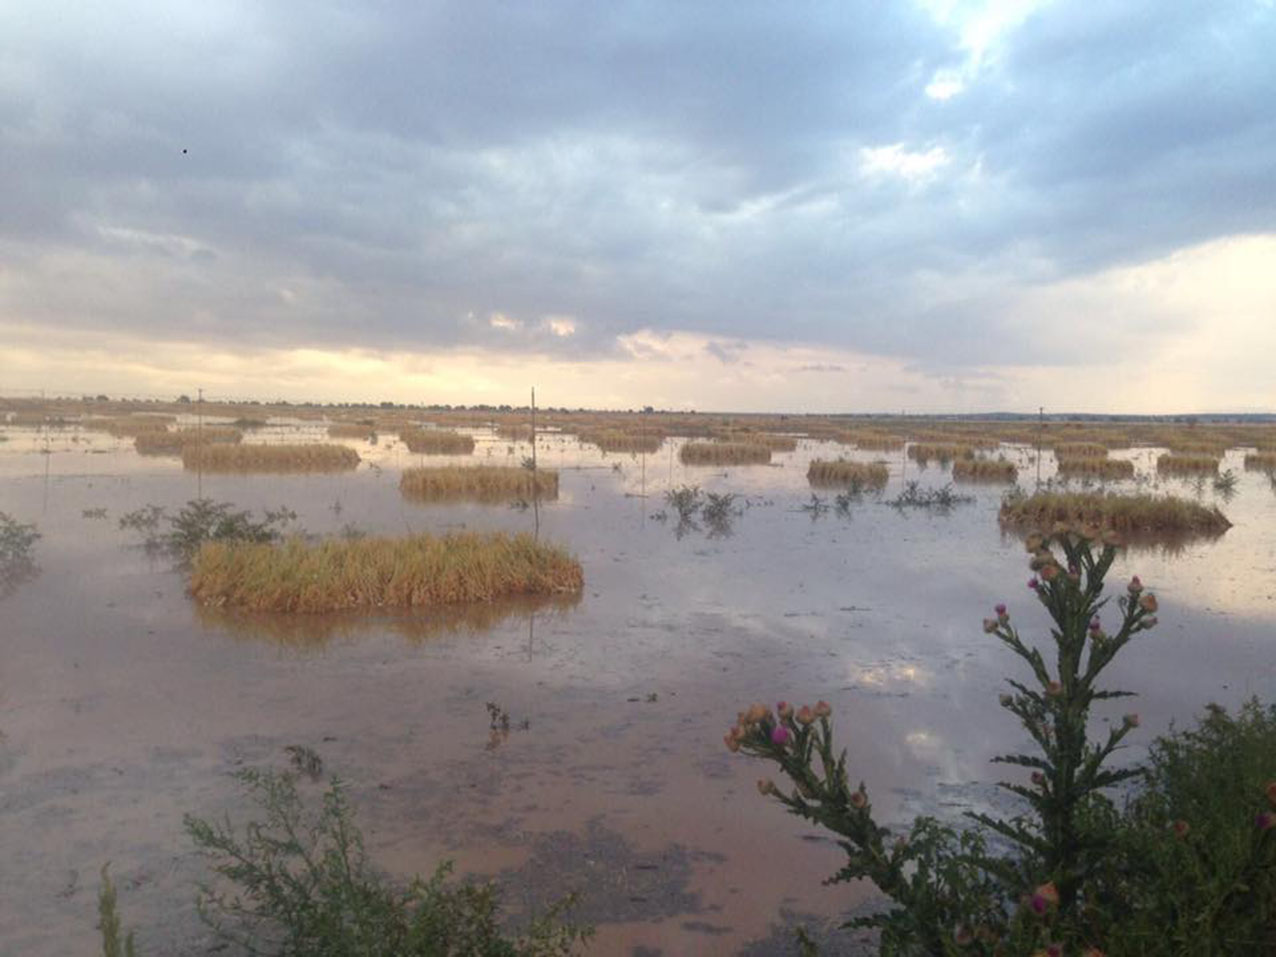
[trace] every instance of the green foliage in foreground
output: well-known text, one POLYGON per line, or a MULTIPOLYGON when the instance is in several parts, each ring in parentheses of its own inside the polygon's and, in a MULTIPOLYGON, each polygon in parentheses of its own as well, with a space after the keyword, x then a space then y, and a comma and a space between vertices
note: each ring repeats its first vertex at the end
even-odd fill
POLYGON ((1127 643, 1156 624, 1157 602, 1136 577, 1129 582, 1110 634, 1102 622, 1104 579, 1116 554, 1116 538, 1060 525, 1051 537, 1029 536, 1033 591, 1052 621, 1047 653, 1022 641, 1003 604, 983 626, 1028 665, 1032 679, 1012 681, 1000 704, 1019 719, 1037 750, 993 759, 1029 772, 1027 781, 1001 782, 1026 808, 1010 820, 972 813, 981 828, 956 829, 924 816, 898 837, 876 821, 865 785, 852 786, 845 751, 835 750, 830 706, 752 705, 725 738, 728 749, 774 762, 793 786, 785 790, 765 778, 758 789, 794 813, 836 834, 848 861, 830 882, 867 878, 892 900, 894 909, 850 922, 880 930, 881 952, 888 955, 1082 955, 1096 957, 1144 957, 1148 955, 1264 955, 1276 953, 1276 712, 1251 703, 1234 719, 1216 706, 1198 728, 1157 740, 1148 769, 1111 769, 1106 762, 1140 720, 1129 714, 1096 742, 1087 734, 1091 704, 1130 693, 1101 687, 1098 678, 1127 643), (1118 809, 1109 792, 1115 785, 1135 779, 1139 782, 1125 809, 1118 809))
POLYGON ((0 594, 34 571, 35 564, 32 556, 35 542, 41 537, 34 525, 21 523, 6 513, 0 510, 0 594))
POLYGON ((182 562, 188 562, 205 542, 232 542, 267 543, 279 540, 282 529, 297 519, 296 513, 287 507, 266 511, 261 521, 256 521, 250 511, 236 509, 229 503, 218 503, 206 498, 189 501, 176 515, 168 515, 162 506, 148 505, 125 514, 119 520, 120 528, 137 532, 143 536, 143 545, 148 551, 164 553, 182 562), (167 522, 167 530, 161 530, 161 522, 167 522))
MULTIPOLYGON (((531 921, 524 933, 512 937, 502 929, 498 895, 493 885, 449 882, 450 865, 441 865, 430 879, 414 878, 405 888, 392 883, 370 865, 343 785, 334 778, 322 795, 318 807, 308 807, 299 792, 297 774, 247 769, 235 775, 263 816, 238 829, 227 819, 218 823, 187 815, 185 829, 209 864, 215 879, 200 886, 197 902, 200 915, 222 942, 238 945, 250 954, 277 957, 567 957, 592 934, 592 930, 564 923, 561 918, 575 901, 568 897, 531 921)), ((114 890, 104 869, 100 904, 105 957, 133 957, 131 933, 121 951, 114 890)))

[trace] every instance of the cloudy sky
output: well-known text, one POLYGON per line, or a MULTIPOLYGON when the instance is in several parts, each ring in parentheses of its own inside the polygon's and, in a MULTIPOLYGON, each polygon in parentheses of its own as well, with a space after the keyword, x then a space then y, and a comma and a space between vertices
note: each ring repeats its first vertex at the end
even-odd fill
POLYGON ((35 389, 165 395, 202 388, 213 396, 519 403, 533 384, 545 405, 815 411, 1058 410, 1156 412, 1276 409, 1276 11, 1271 0, 720 2, 232 2, 15 0, 0 10, 0 397, 35 389))

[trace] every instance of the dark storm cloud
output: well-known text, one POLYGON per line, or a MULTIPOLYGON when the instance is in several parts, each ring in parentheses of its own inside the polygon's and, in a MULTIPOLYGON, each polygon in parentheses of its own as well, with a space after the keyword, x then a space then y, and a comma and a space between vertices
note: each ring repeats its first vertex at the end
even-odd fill
MULTIPOLYGON (((1046 6, 1006 37, 960 95, 941 103, 924 93, 936 71, 964 69, 956 32, 909 5, 580 4, 265 4, 8 10, 0 16, 0 160, 7 182, 0 199, 0 307, 26 321, 270 345, 434 347, 462 344, 584 357, 616 351, 616 337, 642 328, 696 330, 722 343, 754 337, 808 341, 897 355, 925 364, 987 361, 985 340, 995 338, 1004 361, 1077 361, 1084 353, 1038 335, 1017 311, 1017 289, 1240 231, 1271 228, 1276 200, 1272 6, 1240 3, 1046 6), (934 168, 865 168, 863 151, 895 145, 908 157, 932 156, 934 168), (573 333, 550 323, 570 316, 573 333)), ((1121 344, 1121 324, 1103 323, 1098 344, 1121 344)))

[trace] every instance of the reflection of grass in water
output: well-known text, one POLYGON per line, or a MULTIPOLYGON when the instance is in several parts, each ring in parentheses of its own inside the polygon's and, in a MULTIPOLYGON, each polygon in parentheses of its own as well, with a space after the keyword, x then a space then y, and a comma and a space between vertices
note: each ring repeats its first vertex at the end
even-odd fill
POLYGON ((765 445, 748 442, 690 442, 683 445, 679 453, 680 461, 685 464, 695 465, 768 464, 771 459, 771 449, 765 445))
POLYGON ((1219 465, 1219 458, 1212 455, 1178 454, 1163 454, 1157 458, 1157 472, 1171 475, 1178 474, 1212 474, 1217 473, 1219 465))
POLYGON ((955 481, 982 482, 1014 482, 1018 476, 1017 467, 1011 462, 1004 459, 962 459, 954 462, 952 474, 955 481))
POLYGON ((1004 527, 1027 532, 1048 531, 1056 523, 1077 524, 1119 532, 1135 544, 1171 544, 1197 538, 1218 537, 1232 525, 1218 509, 1182 499, 1144 494, 1130 495, 1094 493, 1040 492, 1030 496, 1009 498, 1001 507, 999 519, 1004 527))
POLYGON ((189 592, 199 603, 257 611, 316 613, 358 608, 415 607, 490 601, 512 596, 558 594, 578 591, 584 584, 580 563, 564 549, 539 542, 529 535, 455 533, 439 536, 421 534, 404 538, 332 539, 313 544, 295 538, 278 545, 241 542, 203 544, 193 558, 189 592))
POLYGON ((209 471, 232 472, 283 472, 332 471, 356 468, 360 460, 358 453, 346 446, 331 444, 309 444, 247 445, 214 444, 187 446, 182 449, 183 466, 188 470, 199 468, 209 471))
POLYGON ((474 451, 475 443, 472 436, 441 429, 404 428, 399 431, 399 436, 410 452, 420 454, 470 454, 474 451))
POLYGON ((485 603, 443 606, 409 611, 348 611, 317 615, 241 611, 197 605, 195 614, 203 624, 245 640, 265 641, 297 648, 319 648, 335 640, 357 638, 379 629, 392 632, 413 643, 420 643, 452 635, 476 635, 492 630, 510 620, 532 615, 566 615, 579 604, 582 594, 578 591, 570 594, 520 597, 485 603))
POLYGON ((1058 474, 1065 477, 1092 478, 1107 480, 1116 480, 1133 478, 1135 471, 1134 463, 1128 460, 1091 457, 1061 457, 1058 462, 1058 474))
POLYGON ((465 500, 497 502, 519 499, 531 499, 535 493, 542 499, 556 499, 558 495, 558 472, 554 470, 535 470, 517 467, 480 465, 468 466, 415 467, 404 470, 400 482, 401 493, 407 498, 419 501, 458 501, 465 500))
POLYGON ((154 431, 142 432, 135 437, 134 443, 137 453, 145 455, 180 454, 185 447, 201 442, 210 443, 239 443, 242 439, 242 434, 239 430, 227 427, 209 426, 202 428, 188 428, 172 431, 154 431))
POLYGON ((867 488, 876 489, 884 488, 889 479, 889 469, 883 462, 867 463, 842 460, 817 460, 812 460, 808 468, 807 478, 810 485, 848 487, 860 490, 867 488))
POLYGON ((581 432, 578 437, 582 443, 596 445, 602 452, 615 453, 654 453, 660 449, 664 441, 663 434, 649 430, 641 430, 607 429, 581 432))

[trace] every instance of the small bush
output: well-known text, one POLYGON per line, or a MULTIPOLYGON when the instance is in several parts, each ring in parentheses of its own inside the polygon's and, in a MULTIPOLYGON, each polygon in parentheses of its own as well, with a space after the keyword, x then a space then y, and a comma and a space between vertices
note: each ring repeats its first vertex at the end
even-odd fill
POLYGON ((957 494, 951 485, 934 488, 922 488, 917 480, 909 480, 895 498, 885 503, 897 509, 913 508, 932 509, 942 512, 948 511, 958 505, 974 502, 973 496, 957 494))
POLYGON ((149 505, 125 514, 119 520, 120 528, 139 532, 143 537, 143 545, 149 551, 165 553, 183 562, 189 561, 198 549, 207 542, 233 542, 264 543, 278 540, 284 527, 296 519, 296 513, 286 507, 273 511, 267 510, 262 521, 254 520, 250 511, 236 509, 229 503, 216 503, 209 499, 190 500, 176 515, 169 516, 162 506, 149 505), (160 522, 167 520, 169 527, 168 532, 160 532, 160 522))
POLYGON ((209 821, 187 814, 185 829, 214 872, 215 880, 201 886, 197 902, 201 916, 224 945, 239 945, 251 953, 327 957, 561 957, 572 954, 593 932, 560 921, 575 901, 568 897, 531 921, 524 933, 512 937, 501 929, 497 891, 492 884, 449 884, 450 865, 440 866, 429 880, 415 878, 405 887, 396 886, 371 866, 343 785, 335 778, 324 792, 317 810, 305 805, 294 774, 245 769, 235 775, 265 818, 237 830, 230 821, 209 821))
POLYGON ((0 596, 19 582, 33 573, 35 569, 33 554, 35 542, 41 537, 34 525, 21 523, 6 513, 0 511, 0 596))

